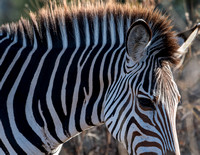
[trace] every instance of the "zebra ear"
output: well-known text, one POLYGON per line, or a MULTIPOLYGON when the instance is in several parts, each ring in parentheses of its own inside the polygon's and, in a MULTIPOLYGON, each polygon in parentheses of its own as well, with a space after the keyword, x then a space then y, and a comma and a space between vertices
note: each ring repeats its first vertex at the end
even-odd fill
POLYGON ((191 29, 188 30, 180 33, 179 34, 178 33, 176 37, 178 42, 180 46, 178 50, 177 56, 180 60, 179 64, 177 64, 177 65, 174 69, 176 70, 181 67, 183 63, 185 58, 185 54, 188 52, 188 48, 192 43, 198 34, 198 32, 200 28, 200 24, 199 22, 196 26, 191 29))
POLYGON ((200 28, 200 24, 199 22, 196 26, 191 29, 178 34, 177 35, 177 39, 180 46, 180 48, 178 50, 180 54, 180 57, 184 55, 187 51, 188 47, 192 44, 193 40, 195 39, 198 34, 198 32, 200 28))
POLYGON ((139 61, 142 57, 144 54, 144 50, 150 40, 151 40, 152 34, 151 30, 147 23, 144 20, 140 19, 138 20, 132 24, 127 33, 126 42, 126 49, 129 55, 130 56, 131 56, 134 61, 139 61))

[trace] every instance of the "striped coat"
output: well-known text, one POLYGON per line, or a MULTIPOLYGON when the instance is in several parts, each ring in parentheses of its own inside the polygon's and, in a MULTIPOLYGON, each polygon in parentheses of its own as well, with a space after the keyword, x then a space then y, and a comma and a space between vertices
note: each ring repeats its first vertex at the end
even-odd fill
POLYGON ((155 153, 162 154, 174 153, 179 155, 179 149, 175 126, 175 115, 180 96, 170 68, 170 64, 177 64, 179 59, 178 44, 175 33, 171 29, 170 20, 157 11, 139 6, 112 4, 88 4, 81 6, 69 6, 65 4, 61 6, 53 5, 53 7, 41 9, 38 14, 30 13, 31 20, 22 19, 16 23, 1 25, 0 30, 0 154, 54 154, 58 153, 61 145, 77 134, 91 127, 105 123, 112 135, 118 140, 124 144, 129 154, 155 153))

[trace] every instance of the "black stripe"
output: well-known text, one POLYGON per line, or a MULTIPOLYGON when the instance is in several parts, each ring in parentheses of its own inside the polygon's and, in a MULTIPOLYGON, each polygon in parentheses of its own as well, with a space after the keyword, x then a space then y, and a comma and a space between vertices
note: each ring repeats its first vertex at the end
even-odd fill
POLYGON ((0 148, 2 148, 2 149, 6 155, 9 155, 9 153, 7 149, 3 143, 1 139, 0 140, 0 148))
MULTIPOLYGON (((10 127, 8 116, 6 102, 6 97, 3 96, 7 94, 7 93, 0 91, 0 103, 1 101, 0 108, 0 119, 2 122, 2 124, 4 128, 4 130, 6 137, 11 145, 13 149, 21 155, 25 155, 25 153, 21 147, 19 146, 14 137, 11 130, 11 125, 10 127)), ((5 146, 0 144, 1 147, 3 147, 5 146)))
MULTIPOLYGON (((67 33, 68 47, 66 51, 63 55, 61 59, 61 62, 59 66, 58 71, 61 71, 60 74, 61 81, 63 81, 63 74, 64 76, 65 70, 72 55, 74 51, 76 46, 75 43, 75 39, 73 35, 74 30, 73 26, 71 22, 67 22, 66 25, 67 33), (63 69, 63 71, 60 70, 63 69)), ((65 86, 66 92, 66 103, 63 103, 67 105, 67 116, 64 116, 65 120, 63 123, 64 130, 67 135, 70 135, 69 130, 69 121, 71 110, 72 104, 72 100, 74 88, 73 86, 75 85, 68 80, 72 78, 69 76, 73 76, 72 80, 73 79, 74 81, 74 75, 72 75, 76 73, 71 72, 73 73, 69 74, 68 72, 68 76, 67 79, 64 79, 65 80, 67 80, 67 86, 65 86), (69 86, 70 85, 72 86, 69 86)), ((66 17, 65 21, 71 21, 71 19, 70 17, 66 17)))
MULTIPOLYGON (((47 126, 51 135, 59 142, 61 143, 63 142, 59 139, 55 130, 55 124, 53 123, 53 119, 51 115, 47 106, 48 104, 46 100, 46 93, 49 85, 50 79, 55 63, 57 57, 59 53, 58 51, 61 51, 62 47, 63 46, 58 43, 60 43, 60 39, 57 35, 57 33, 55 36, 53 29, 50 29, 50 33, 52 38, 52 43, 53 45, 51 50, 46 57, 44 61, 43 65, 39 74, 38 80, 35 88, 33 100, 34 113, 34 117, 38 119, 35 120, 38 121, 43 126, 43 121, 39 113, 38 106, 39 101, 41 104, 41 108, 45 117, 45 121, 47 122, 47 126)), ((44 51, 47 51, 48 45, 47 41, 45 44, 47 46, 42 45, 38 45, 39 49, 37 52, 38 52, 39 56, 37 56, 37 59, 40 58, 45 54, 44 51), (41 56, 40 53, 43 53, 41 56), (39 48, 42 47, 44 48, 39 48)), ((44 26, 43 30, 45 34, 46 32, 46 28, 44 26)), ((37 62, 38 63, 36 66, 40 65, 38 59, 37 62)), ((35 51, 34 55, 36 53, 35 51)))
MULTIPOLYGON (((129 96, 127 100, 124 102, 122 102, 123 99, 121 99, 119 103, 123 103, 123 105, 119 112, 118 117, 116 122, 115 120, 115 125, 114 125, 112 130, 111 133, 115 132, 113 131, 116 130, 116 126, 120 123, 117 122, 121 119, 119 118, 122 117, 122 114, 128 105, 128 104, 132 103, 130 102, 131 96, 129 96)), ((123 95, 123 98, 125 97, 127 92, 123 95)), ((119 130, 118 128, 119 132, 121 128, 122 130, 122 126, 120 126, 119 130)), ((113 112, 116 111, 116 107, 113 111, 113 112)), ((117 134, 116 137, 117 139, 117 134)))

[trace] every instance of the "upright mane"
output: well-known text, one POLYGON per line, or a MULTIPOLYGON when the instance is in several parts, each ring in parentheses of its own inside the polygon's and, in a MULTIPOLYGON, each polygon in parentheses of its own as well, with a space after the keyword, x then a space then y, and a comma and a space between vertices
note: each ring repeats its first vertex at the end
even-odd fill
POLYGON ((100 23, 105 15, 108 21, 111 19, 111 16, 114 17, 114 23, 117 25, 115 31, 119 37, 126 37, 126 33, 131 23, 140 18, 145 20, 149 25, 152 30, 152 40, 151 44, 154 49, 153 44, 157 44, 161 50, 158 56, 168 61, 173 64, 177 64, 178 62, 176 55, 178 47, 177 41, 175 38, 175 34, 172 29, 171 21, 168 16, 162 15, 160 11, 151 7, 145 7, 141 5, 120 4, 116 3, 104 3, 99 2, 95 4, 91 3, 79 4, 80 5, 67 4, 65 3, 61 5, 52 4, 45 7, 39 10, 38 13, 30 13, 30 20, 22 18, 16 23, 7 24, 0 26, 0 32, 9 32, 10 36, 13 36, 15 33, 20 32, 25 33, 26 37, 33 41, 33 33, 37 33, 37 34, 42 40, 45 38, 45 34, 44 29, 47 28, 56 35, 60 37, 59 29, 59 25, 62 24, 66 26, 68 32, 72 35, 73 29, 72 31, 73 22, 76 18, 80 27, 78 28, 82 29, 81 24, 85 22, 84 19, 86 17, 90 25, 91 31, 95 30, 93 20, 97 17, 100 23), (124 31, 122 36, 117 28, 118 26, 123 26, 124 31))

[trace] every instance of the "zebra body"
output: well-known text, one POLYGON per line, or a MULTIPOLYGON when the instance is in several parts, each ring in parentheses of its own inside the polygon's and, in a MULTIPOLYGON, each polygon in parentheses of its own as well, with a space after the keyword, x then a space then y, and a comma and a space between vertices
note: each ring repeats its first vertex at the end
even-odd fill
POLYGON ((175 119, 176 109, 180 96, 168 63, 176 61, 175 54, 178 48, 174 34, 169 27, 168 19, 156 11, 135 7, 106 4, 97 6, 77 7, 55 7, 54 10, 48 9, 42 9, 38 15, 30 14, 31 21, 21 19, 18 23, 3 25, 0 29, 0 154, 57 154, 62 144, 80 132, 94 126, 105 123, 112 135, 124 144, 130 154, 140 154, 149 152, 160 154, 174 153, 179 154, 179 150, 175 126, 175 119), (132 43, 128 41, 136 36, 136 41, 144 30, 142 43, 146 46, 142 48, 143 54, 136 46, 136 54, 131 54, 132 43), (148 44, 146 44, 145 37, 149 37, 148 44), (129 29, 133 22, 137 23, 129 29), (132 33, 133 28, 136 33, 132 33))
MULTIPOLYGON (((55 35, 50 27, 44 26, 41 30, 43 38, 42 42, 39 42, 40 34, 33 28, 33 34, 32 44, 25 34, 22 24, 22 32, 16 32, 10 38, 10 34, 3 33, 1 40, 1 46, 6 48, 1 58, 2 70, 5 69, 1 77, 1 94, 6 94, 1 101, 6 103, 1 110, 12 109, 6 113, 7 118, 3 115, 1 118, 1 131, 8 132, 6 125, 10 126, 10 132, 14 137, 10 137, 3 133, 2 134, 9 145, 4 144, 4 150, 12 154, 16 151, 21 154, 34 154, 47 153, 54 149, 59 145, 78 133, 92 126, 97 125, 103 122, 103 102, 106 91, 112 81, 118 78, 121 72, 121 66, 124 60, 123 58, 125 54, 124 47, 124 26, 122 25, 117 31, 113 29, 114 23, 114 18, 111 14, 110 20, 106 14, 102 19, 97 16, 89 22, 86 15, 82 20, 83 24, 75 18, 73 19, 71 25, 67 25, 64 20, 57 23, 57 30, 59 34, 55 35), (23 123, 28 128, 20 128, 16 123, 23 123), (21 107, 13 107, 22 103, 21 107), (9 88, 8 93, 4 87, 9 88), (90 32, 94 26, 94 32, 90 32), (15 55, 9 55, 13 51, 15 55), (12 80, 8 79, 11 75, 12 80), (16 110, 17 115, 13 114, 16 110), (19 97, 15 94, 19 93, 19 97), (101 24, 99 20, 102 20, 101 24), (23 112, 21 109, 25 109, 23 112), (20 121, 14 121, 15 119, 20 121), (7 146, 11 147, 5 148, 7 146)), ((118 24, 123 24, 122 18, 118 24)), ((8 32, 10 27, 6 27, 8 32)))

